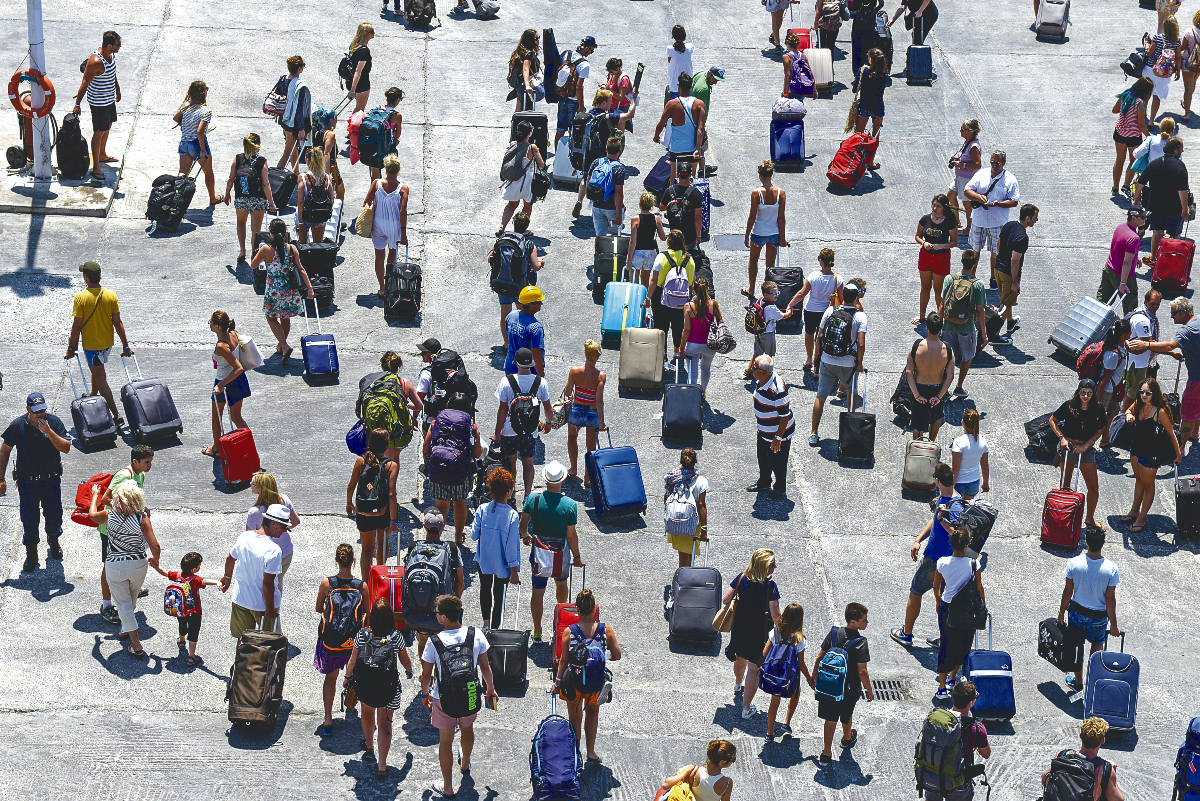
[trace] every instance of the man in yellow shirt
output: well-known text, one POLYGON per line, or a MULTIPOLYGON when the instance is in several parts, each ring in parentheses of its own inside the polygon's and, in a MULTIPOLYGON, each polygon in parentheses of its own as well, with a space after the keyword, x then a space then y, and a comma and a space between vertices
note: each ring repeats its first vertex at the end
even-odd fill
POLYGON ((106 377, 105 367, 114 343, 114 330, 123 344, 122 356, 132 356, 121 317, 117 295, 112 290, 101 288, 101 269, 99 263, 88 261, 78 268, 84 277, 86 288, 75 295, 72 309, 73 321, 65 359, 69 360, 75 357, 81 337, 85 360, 90 370, 92 382, 91 393, 101 395, 107 401, 118 427, 124 424, 106 377))

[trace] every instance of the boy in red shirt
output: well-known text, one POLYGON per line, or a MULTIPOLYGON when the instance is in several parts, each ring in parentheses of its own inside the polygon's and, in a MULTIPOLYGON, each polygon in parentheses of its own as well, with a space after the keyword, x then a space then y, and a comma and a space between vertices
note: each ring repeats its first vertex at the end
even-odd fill
POLYGON ((196 655, 197 641, 202 619, 202 608, 200 596, 200 590, 205 587, 218 585, 217 580, 205 579, 196 574, 202 563, 202 556, 196 552, 189 552, 181 558, 180 571, 165 571, 156 565, 158 572, 170 580, 179 584, 183 594, 183 599, 178 617, 179 633, 177 643, 180 649, 185 648, 185 639, 189 655, 188 666, 195 666, 203 660, 196 655))

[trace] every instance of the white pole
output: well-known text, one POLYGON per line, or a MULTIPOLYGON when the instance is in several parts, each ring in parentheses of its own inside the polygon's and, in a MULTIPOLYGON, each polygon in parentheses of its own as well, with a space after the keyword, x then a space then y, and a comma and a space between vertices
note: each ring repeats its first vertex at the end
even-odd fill
MULTIPOLYGON (((30 67, 46 74, 46 67, 41 0, 27 0, 27 18, 28 38, 30 49, 30 67)), ((34 161, 33 176, 39 179, 51 179, 53 174, 48 116, 32 119, 34 161)), ((32 107, 39 107, 44 101, 44 93, 41 87, 34 82, 30 98, 32 107)))

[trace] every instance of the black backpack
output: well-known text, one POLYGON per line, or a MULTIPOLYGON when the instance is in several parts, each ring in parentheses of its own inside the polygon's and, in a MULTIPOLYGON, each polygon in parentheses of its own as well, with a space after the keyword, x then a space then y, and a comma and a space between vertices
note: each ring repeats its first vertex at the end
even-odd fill
MULTIPOLYGON (((1052 760, 1045 790, 1043 796, 1044 801, 1093 801, 1097 763, 1074 750, 1068 749, 1061 752, 1052 760)), ((1101 798, 1103 798, 1111 773, 1111 764, 1097 757, 1103 764, 1103 773, 1101 779, 1101 798)))
POLYGON ((438 353, 430 364, 431 384, 430 391, 425 398, 426 416, 433 417, 445 408, 452 408, 474 414, 478 395, 477 386, 470 380, 461 356, 453 350, 443 349, 438 353))
POLYGON ((239 154, 235 160, 235 184, 236 194, 240 197, 261 197, 263 193, 261 172, 264 158, 259 156, 249 159, 243 154, 239 154))
POLYGON ((394 700, 399 687, 399 673, 396 652, 391 638, 402 636, 400 632, 396 632, 382 641, 372 636, 364 647, 360 648, 353 677, 353 684, 358 700, 367 705, 376 708, 385 708, 394 700))
POLYGON ((349 91, 353 83, 356 67, 349 52, 347 52, 339 62, 338 73, 340 80, 345 89, 349 91))
POLYGON ((415 27, 426 27, 437 14, 434 0, 405 0, 405 16, 410 28, 415 27))
POLYGON ((416 630, 441 630, 436 621, 436 601, 439 596, 453 593, 454 588, 450 552, 451 544, 435 541, 419 541, 412 545, 404 560, 405 571, 402 580, 402 610, 409 628, 416 630))
POLYGON ((336 575, 329 577, 330 589, 324 604, 318 632, 320 640, 329 651, 348 651, 352 645, 353 640, 363 625, 366 615, 366 602, 361 591, 365 584, 359 579, 342 580, 336 575))
POLYGON ((678 193, 675 186, 667 190, 665 214, 670 230, 683 229, 683 221, 688 211, 687 192, 678 193))
POLYGON ((852 308, 839 307, 833 310, 825 322, 821 332, 822 346, 822 353, 834 357, 843 357, 849 355, 853 352, 853 316, 856 311, 852 308))
POLYGON ((82 134, 78 115, 68 113, 64 118, 59 131, 56 148, 58 167, 61 177, 73 180, 82 179, 87 173, 90 165, 89 146, 82 134))
POLYGON ((453 718, 468 717, 477 713, 482 706, 483 688, 478 677, 474 652, 475 629, 468 626, 465 639, 460 645, 446 646, 440 636, 434 635, 432 639, 439 661, 438 674, 438 685, 439 701, 445 715, 453 718))
POLYGON ((506 297, 516 297, 524 287, 536 283, 528 256, 529 244, 523 235, 512 232, 507 232, 498 238, 492 252, 491 269, 491 288, 495 292, 506 297))
POLYGON ((308 185, 305 192, 303 222, 309 224, 321 224, 327 222, 332 216, 333 197, 329 180, 323 177, 308 185))
POLYGON ((382 514, 388 511, 390 498, 389 489, 389 480, 387 466, 391 460, 381 459, 379 463, 373 467, 364 463, 361 471, 356 489, 356 509, 358 514, 373 515, 382 514))
POLYGON ((540 408, 536 397, 539 391, 541 383, 541 377, 536 374, 528 392, 523 392, 520 388, 519 383, 515 374, 510 373, 505 376, 515 397, 510 401, 508 415, 511 427, 517 435, 530 435, 537 431, 540 420, 540 408))

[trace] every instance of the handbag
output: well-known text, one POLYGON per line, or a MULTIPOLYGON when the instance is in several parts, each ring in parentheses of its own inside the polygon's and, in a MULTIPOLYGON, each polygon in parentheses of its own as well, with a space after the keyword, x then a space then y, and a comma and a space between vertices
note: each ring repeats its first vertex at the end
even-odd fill
POLYGON ((558 429, 566 424, 569 413, 570 407, 573 401, 571 397, 564 394, 553 405, 554 413, 549 423, 552 429, 558 429))
POLYGON ((981 630, 987 626, 988 611, 983 599, 979 596, 976 580, 978 573, 978 563, 972 559, 972 576, 953 598, 949 604, 945 618, 945 625, 949 628, 961 630, 981 630))
POLYGON ((712 350, 722 355, 727 354, 735 349, 737 342, 725 323, 713 317, 710 322, 707 345, 712 350))
POLYGON ((569 578, 571 565, 569 560, 565 558, 565 549, 544 543, 541 539, 535 536, 532 540, 532 554, 534 566, 534 575, 541 578, 552 578, 558 581, 565 581, 569 578))
POLYGON ((370 238, 372 233, 374 217, 374 204, 364 205, 357 218, 355 224, 355 233, 361 237, 370 238))
POLYGON ((286 109, 287 99, 288 76, 284 75, 280 78, 272 89, 267 94, 264 100, 262 108, 263 113, 278 119, 282 117, 286 109))
POLYGON ((735 593, 730 602, 721 608, 713 619, 713 626, 716 631, 722 633, 729 633, 732 629, 738 597, 738 590, 735 588, 735 593))
POLYGON ((238 359, 244 370, 253 370, 262 366, 265 360, 252 337, 246 337, 244 338, 239 338, 239 355, 238 359))

